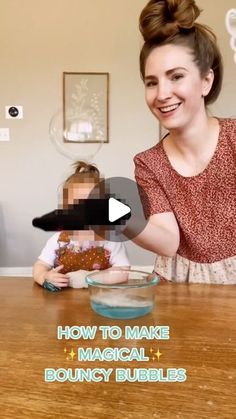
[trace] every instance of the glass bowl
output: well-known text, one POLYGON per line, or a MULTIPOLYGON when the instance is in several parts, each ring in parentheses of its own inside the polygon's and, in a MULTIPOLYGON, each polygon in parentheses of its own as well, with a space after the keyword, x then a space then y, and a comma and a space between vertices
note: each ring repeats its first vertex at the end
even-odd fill
POLYGON ((141 271, 126 269, 113 268, 93 273, 87 275, 86 280, 89 289, 91 308, 97 313, 103 316, 115 319, 129 319, 143 316, 152 311, 155 303, 155 286, 159 281, 159 276, 156 274, 141 271))

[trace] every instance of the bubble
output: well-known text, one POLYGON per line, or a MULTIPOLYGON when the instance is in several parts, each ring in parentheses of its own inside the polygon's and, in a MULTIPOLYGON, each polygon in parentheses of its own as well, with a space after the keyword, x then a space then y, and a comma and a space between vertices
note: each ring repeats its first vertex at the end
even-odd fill
POLYGON ((236 64, 236 9, 230 9, 227 13, 225 19, 226 28, 228 32, 231 36, 230 41, 230 46, 231 48, 234 52, 234 60, 236 64))
POLYGON ((100 150, 105 141, 102 133, 97 132, 97 129, 91 118, 90 119, 84 115, 71 118, 71 124, 64 129, 63 126, 63 112, 60 108, 52 117, 49 124, 49 135, 53 145, 59 153, 73 161, 80 160, 92 161, 100 150))

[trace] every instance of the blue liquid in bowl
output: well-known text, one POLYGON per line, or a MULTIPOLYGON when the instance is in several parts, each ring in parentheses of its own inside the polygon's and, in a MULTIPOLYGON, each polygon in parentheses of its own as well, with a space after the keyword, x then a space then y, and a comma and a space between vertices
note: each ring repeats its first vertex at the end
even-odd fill
POLYGON ((142 307, 122 307, 110 306, 93 302, 91 302, 91 306, 94 311, 99 314, 103 316, 115 319, 129 319, 143 316, 147 314, 153 310, 154 304, 142 307))

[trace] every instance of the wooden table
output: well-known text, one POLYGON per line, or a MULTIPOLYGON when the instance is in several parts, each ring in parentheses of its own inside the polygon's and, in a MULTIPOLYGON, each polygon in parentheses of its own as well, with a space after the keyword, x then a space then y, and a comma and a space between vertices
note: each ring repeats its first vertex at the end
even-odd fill
POLYGON ((90 308, 88 290, 68 289, 62 292, 51 293, 34 284, 30 278, 0 278, 1 295, 0 318, 0 363, 1 367, 0 390, 0 416, 5 419, 30 418, 87 418, 143 419, 156 418, 211 418, 236 418, 236 286, 192 285, 159 285, 156 289, 156 308, 152 313, 139 319, 114 321, 97 315, 90 308), (112 372, 109 382, 57 382, 45 382, 44 372, 48 367, 55 370, 108 368, 155 369, 166 371, 171 368, 186 368, 187 379, 185 382, 117 382, 112 372), (78 347, 98 347, 102 350, 109 347, 145 348, 145 354, 151 358, 148 362, 128 361, 102 361, 79 361, 76 355, 72 361, 71 348, 77 354, 78 347), (94 340, 57 339, 57 326, 80 326, 93 326, 118 326, 122 331, 122 337, 117 340, 112 339, 102 340, 101 333, 97 332, 94 340), (151 326, 170 326, 170 340, 147 339, 135 340, 125 340, 123 333, 126 326, 144 326, 150 331, 151 326), (151 355, 150 349, 163 353, 158 360, 156 356, 151 355))

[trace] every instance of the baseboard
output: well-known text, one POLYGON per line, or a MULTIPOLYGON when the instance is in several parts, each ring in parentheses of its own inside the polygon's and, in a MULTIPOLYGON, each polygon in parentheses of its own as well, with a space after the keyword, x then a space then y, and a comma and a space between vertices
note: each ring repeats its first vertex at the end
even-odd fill
POLYGON ((17 277, 15 276, 24 277, 32 277, 32 267, 0 267, 0 276, 9 276, 17 277))
MULTIPOLYGON (((15 276, 24 277, 32 277, 32 267, 0 267, 0 276, 12 276, 17 277, 15 276)), ((133 264, 132 269, 137 270, 148 272, 152 272, 153 270, 153 266, 140 266, 134 265, 133 264)))

